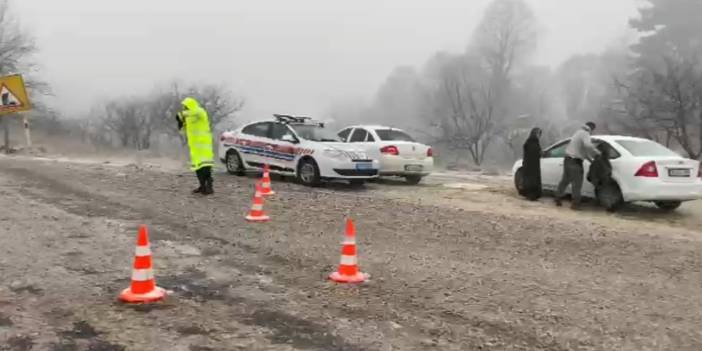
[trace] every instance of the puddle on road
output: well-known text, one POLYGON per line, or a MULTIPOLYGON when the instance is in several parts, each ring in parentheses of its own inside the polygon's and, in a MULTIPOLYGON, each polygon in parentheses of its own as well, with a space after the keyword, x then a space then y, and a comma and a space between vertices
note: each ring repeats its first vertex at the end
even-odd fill
POLYGON ((459 189, 471 191, 479 191, 488 189, 488 186, 480 184, 472 183, 446 183, 448 184, 443 184, 444 187, 452 189, 459 189))

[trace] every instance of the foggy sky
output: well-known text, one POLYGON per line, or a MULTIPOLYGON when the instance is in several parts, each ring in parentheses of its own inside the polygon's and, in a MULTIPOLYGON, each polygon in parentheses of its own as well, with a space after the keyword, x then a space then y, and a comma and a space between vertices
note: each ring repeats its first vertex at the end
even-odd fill
MULTIPOLYGON (((138 95, 148 92, 156 82, 167 82, 173 78, 229 84, 247 100, 246 119, 267 117, 272 112, 317 115, 324 112, 330 103, 340 99, 372 96, 391 70, 398 64, 420 66, 438 50, 463 51, 489 0, 254 0, 129 0, 113 1, 79 0, 14 0, 12 4, 24 27, 36 37, 41 51, 40 61, 44 76, 53 87, 61 110, 69 114, 85 112, 96 98, 119 95, 138 95)), ((636 13, 637 2, 633 0, 529 0, 541 25, 542 36, 535 61, 554 66, 575 53, 601 51, 626 33, 628 19, 636 13)))

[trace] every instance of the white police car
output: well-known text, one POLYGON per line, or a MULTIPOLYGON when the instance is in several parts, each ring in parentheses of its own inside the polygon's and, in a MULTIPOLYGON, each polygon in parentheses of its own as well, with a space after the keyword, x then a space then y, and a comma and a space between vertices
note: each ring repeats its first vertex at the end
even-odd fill
POLYGON ((295 177, 300 183, 310 186, 317 186, 322 180, 339 179, 349 180, 354 185, 363 184, 366 180, 378 178, 379 161, 368 157, 366 152, 354 145, 342 142, 334 132, 326 129, 323 123, 313 121, 307 117, 297 117, 286 115, 274 115, 276 119, 251 123, 236 130, 222 133, 219 139, 219 154, 229 173, 242 175, 249 170, 260 170, 265 164, 269 165, 271 173, 295 177))

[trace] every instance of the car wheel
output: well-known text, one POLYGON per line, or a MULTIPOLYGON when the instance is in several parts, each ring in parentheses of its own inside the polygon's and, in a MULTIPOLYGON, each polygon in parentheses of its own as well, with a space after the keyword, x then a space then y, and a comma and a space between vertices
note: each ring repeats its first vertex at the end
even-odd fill
POLYGON ((298 166, 297 174, 297 178, 298 182, 304 185, 309 186, 319 186, 320 182, 320 173, 319 168, 316 162, 312 159, 308 159, 301 160, 298 166))
POLYGON ((658 202, 654 202, 657 207, 663 210, 668 211, 673 211, 679 208, 682 204, 682 202, 678 201, 656 201, 658 202))
POLYGON ((596 190, 597 199, 600 205, 610 212, 613 212, 619 209, 624 203, 623 196, 619 187, 615 182, 611 184, 607 184, 599 187, 596 190))
POLYGON ((225 163, 228 173, 233 174, 239 176, 243 176, 245 173, 242 161, 237 151, 229 150, 226 155, 225 163))
POLYGON ((523 196, 525 195, 524 186, 524 172, 522 168, 519 168, 515 174, 514 179, 515 187, 519 194, 519 195, 523 196))
POLYGON ((406 182, 411 185, 416 185, 420 183, 423 177, 418 175, 412 175, 404 177, 406 178, 406 182))

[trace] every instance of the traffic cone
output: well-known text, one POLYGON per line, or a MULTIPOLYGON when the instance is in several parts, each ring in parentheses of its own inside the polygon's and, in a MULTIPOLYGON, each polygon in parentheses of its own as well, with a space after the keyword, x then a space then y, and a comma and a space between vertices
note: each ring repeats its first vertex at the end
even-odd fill
POLYGON ((152 268, 152 260, 147 227, 143 224, 139 229, 136 249, 130 287, 122 291, 119 297, 120 300, 127 303, 148 303, 162 300, 166 295, 166 291, 156 286, 155 280, 152 268))
POLYGON ((271 181, 269 168, 268 164, 265 164, 263 169, 262 184, 262 195, 267 196, 275 195, 275 193, 271 188, 271 181))
POLYGON ((260 183, 256 183, 255 188, 255 192, 251 209, 249 213, 250 214, 246 216, 246 220, 250 222, 265 222, 270 220, 269 216, 266 215, 263 209, 264 201, 260 183))
POLYGON ((355 228, 351 219, 347 219, 346 226, 346 231, 344 241, 342 244, 342 250, 340 264, 337 272, 330 274, 329 279, 338 283, 361 283, 365 281, 369 278, 369 274, 361 273, 358 268, 356 243, 355 238, 355 228))

